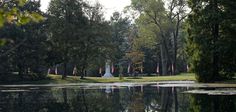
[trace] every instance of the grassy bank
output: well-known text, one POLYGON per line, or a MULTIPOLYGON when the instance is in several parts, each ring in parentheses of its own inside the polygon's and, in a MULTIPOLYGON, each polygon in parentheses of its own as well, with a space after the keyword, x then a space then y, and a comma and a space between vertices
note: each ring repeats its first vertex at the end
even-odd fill
POLYGON ((76 83, 105 83, 122 82, 150 82, 167 81, 188 81, 192 80, 194 81, 196 80, 194 74, 190 73, 184 73, 179 75, 173 76, 161 76, 143 77, 139 77, 135 78, 129 77, 124 77, 123 80, 120 80, 119 77, 108 78, 94 77, 87 77, 84 79, 80 79, 80 77, 68 76, 66 79, 62 80, 60 75, 49 75, 47 79, 45 80, 35 81, 19 82, 20 83, 37 84, 47 84, 51 83, 56 84, 76 83))

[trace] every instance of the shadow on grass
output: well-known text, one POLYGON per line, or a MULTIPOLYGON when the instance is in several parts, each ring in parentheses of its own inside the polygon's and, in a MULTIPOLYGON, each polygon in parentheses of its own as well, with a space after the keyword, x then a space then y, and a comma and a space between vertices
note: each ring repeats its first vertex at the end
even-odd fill
POLYGON ((129 77, 126 79, 144 79, 141 77, 129 77))
POLYGON ((94 79, 84 78, 83 79, 79 79, 80 82, 85 83, 98 83, 100 82, 94 79))

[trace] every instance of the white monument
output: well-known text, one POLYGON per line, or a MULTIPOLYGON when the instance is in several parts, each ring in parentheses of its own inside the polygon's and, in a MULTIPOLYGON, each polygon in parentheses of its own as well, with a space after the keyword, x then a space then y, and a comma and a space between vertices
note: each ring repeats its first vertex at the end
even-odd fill
POLYGON ((111 61, 109 60, 107 60, 105 68, 105 73, 103 77, 104 78, 109 78, 114 76, 111 74, 111 69, 110 65, 111 61))

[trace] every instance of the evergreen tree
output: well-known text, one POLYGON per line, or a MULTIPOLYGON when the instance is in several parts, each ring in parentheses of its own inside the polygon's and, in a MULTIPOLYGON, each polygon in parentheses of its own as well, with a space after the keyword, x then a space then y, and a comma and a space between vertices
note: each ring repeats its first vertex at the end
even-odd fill
POLYGON ((232 76, 235 71, 236 70, 231 68, 235 65, 235 51, 230 50, 235 47, 235 39, 231 37, 234 31, 229 29, 234 29, 234 26, 229 24, 235 24, 235 13, 228 12, 235 9, 236 3, 232 1, 212 0, 189 0, 189 5, 193 12, 189 15, 188 24, 188 32, 189 36, 188 43, 188 52, 191 58, 192 66, 197 75, 198 81, 205 82, 210 82, 223 79, 232 77, 232 76))
POLYGON ((104 57, 108 56, 109 52, 105 52, 110 49, 111 44, 110 33, 110 27, 108 23, 104 19, 102 10, 102 6, 98 3, 93 6, 81 0, 52 0, 50 4, 48 12, 49 16, 48 20, 49 22, 49 29, 48 33, 49 35, 49 39, 51 42, 51 47, 57 55, 56 58, 60 60, 55 60, 55 64, 63 64, 64 68, 64 72, 62 78, 66 78, 66 76, 70 74, 67 71, 68 63, 72 64, 77 67, 77 68, 82 80, 86 75, 89 69, 94 67, 97 63, 102 64, 101 60, 105 60, 104 57))
POLYGON ((48 19, 49 23, 49 31, 51 44, 53 49, 58 55, 57 54, 58 59, 62 59, 61 60, 57 60, 57 64, 63 64, 64 70, 64 72, 62 78, 66 78, 67 74, 67 65, 72 58, 73 54, 73 50, 78 49, 82 50, 81 49, 75 46, 73 46, 77 44, 82 45, 81 43, 75 43, 77 42, 85 37, 83 33, 85 31, 84 29, 88 23, 88 21, 84 14, 82 10, 83 8, 83 2, 80 0, 52 0, 50 3, 48 11, 49 17, 48 19))
MULTIPOLYGON (((32 80, 41 78, 45 78, 46 74, 46 67, 47 65, 45 61, 46 57, 46 36, 44 32, 44 22, 36 23, 32 21, 28 21, 28 23, 20 26, 17 24, 9 23, 5 23, 4 27, 1 28, 0 32, 0 37, 5 39, 6 40, 6 44, 0 48, 0 57, 1 63, 2 61, 4 65, 1 64, 0 69, 1 70, 0 75, 4 77, 1 78, 9 79, 8 77, 13 78, 9 76, 16 73, 19 75, 21 79, 25 80, 27 79, 32 80)), ((28 11, 37 13, 42 15, 42 12, 39 10, 40 4, 38 1, 28 1, 24 6, 20 7, 19 6, 19 10, 28 10, 28 11)))
MULTIPOLYGON (((43 18, 38 11, 32 10, 32 8, 37 8, 34 6, 39 6, 39 2, 36 4, 31 4, 36 1, 26 0, 1 0, 0 3, 0 28, 1 28, 6 24, 11 24, 24 25, 30 22, 40 22, 43 18)), ((2 46, 6 43, 6 39, 0 39, 0 46, 2 46)), ((2 36, 1 38, 3 38, 2 36)))

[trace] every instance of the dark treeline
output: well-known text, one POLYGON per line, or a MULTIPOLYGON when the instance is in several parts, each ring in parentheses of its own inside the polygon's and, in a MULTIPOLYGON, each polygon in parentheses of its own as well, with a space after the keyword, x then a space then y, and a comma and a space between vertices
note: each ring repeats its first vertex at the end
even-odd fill
MULTIPOLYGON (((39 2, 30 1, 23 5, 23 3, 19 3, 15 1, 10 1, 0 5, 2 5, 0 10, 6 13, 0 16, 7 18, 3 24, 4 26, 0 28, 0 35, 2 43, 3 43, 0 48, 0 63, 1 61, 0 70, 0 77, 1 81, 11 81, 17 79, 41 79, 46 76, 45 71, 47 68, 46 58, 47 58, 47 41, 46 32, 45 21, 42 21, 42 17, 43 13, 39 10, 40 4, 39 2), (32 18, 33 15, 37 18, 32 18)), ((1 22, 3 21, 5 20, 1 20, 1 22)))
POLYGON ((236 28, 235 24, 236 14, 234 10, 236 9, 236 1, 228 0, 198 0, 200 1, 193 0, 189 0, 189 7, 193 10, 189 17, 187 21, 188 25, 187 28, 188 36, 188 51, 191 64, 197 76, 197 79, 202 82, 211 82, 219 80, 228 79, 235 75, 236 69, 236 50, 234 50, 236 47, 236 40, 235 36, 236 32, 236 28))
POLYGON ((206 82, 232 78, 235 73, 236 58, 235 47, 235 15, 234 11, 236 3, 234 1, 208 0, 201 0, 197 1, 193 0, 131 0, 131 4, 124 9, 130 16, 125 18, 124 13, 114 12, 110 20, 105 20, 105 18, 102 5, 98 3, 92 4, 82 0, 51 0, 49 7, 47 12, 40 12, 40 1, 30 0, 12 0, 5 2, 1 2, 0 13, 0 80, 5 81, 10 81, 14 79, 29 80, 37 80, 45 78, 48 73, 48 67, 53 72, 55 68, 59 69, 63 79, 73 74, 73 68, 76 68, 77 74, 83 78, 86 76, 101 76, 104 71, 104 67, 106 60, 111 60, 114 70, 113 75, 139 73, 150 75, 156 73, 163 75, 175 75, 182 72, 186 72, 189 70, 195 72, 199 81, 206 82))
MULTIPOLYGON (((100 67, 104 67, 106 59, 111 59, 115 67, 118 67, 119 60, 125 57, 125 52, 129 47, 129 43, 127 43, 129 32, 132 27, 131 22, 128 17, 122 17, 122 13, 115 12, 109 21, 104 18, 102 5, 98 3, 92 5, 82 0, 52 0, 46 13, 40 11, 40 5, 39 1, 29 0, 22 5, 18 2, 13 1, 5 2, 3 5, 7 7, 8 13, 3 6, 2 8, 6 14, 15 14, 13 10, 17 10, 16 14, 23 15, 27 15, 23 12, 33 12, 39 16, 36 20, 30 20, 33 18, 23 17, 16 17, 16 20, 6 21, 3 24, 0 31, 1 43, 1 53, 0 58, 1 62, 0 71, 0 77, 2 81, 9 81, 18 79, 25 80, 37 80, 45 78, 48 73, 48 68, 54 68, 58 66, 62 69, 62 78, 66 78, 67 75, 72 75, 72 71, 75 66, 77 69, 77 73, 82 78, 89 73, 92 76, 99 76, 98 71, 100 67), (22 20, 25 24, 20 24, 22 20), (10 7, 14 5, 17 7, 10 7)), ((33 15, 33 13, 28 13, 33 15)))

